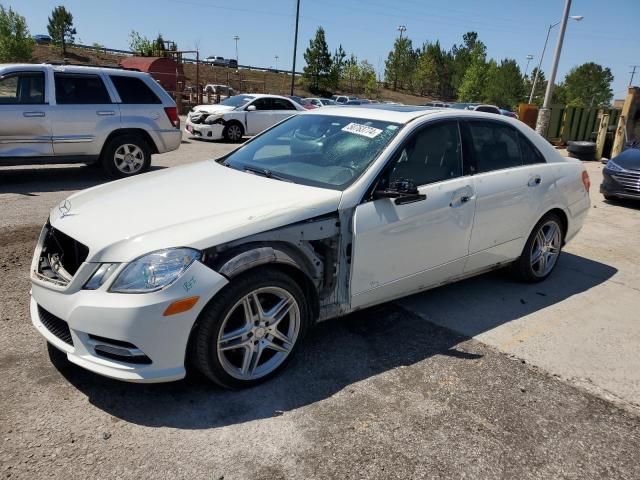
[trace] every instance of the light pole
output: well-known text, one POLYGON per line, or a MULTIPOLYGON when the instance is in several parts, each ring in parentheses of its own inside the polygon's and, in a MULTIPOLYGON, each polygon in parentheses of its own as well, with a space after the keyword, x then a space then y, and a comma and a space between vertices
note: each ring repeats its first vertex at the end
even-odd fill
POLYGON ((528 70, 530 61, 534 58, 533 55, 530 54, 526 56, 527 61, 526 66, 524 73, 524 77, 526 77, 528 70))
MULTIPOLYGON (((551 29, 560 24, 562 22, 556 22, 548 27, 548 31, 546 37, 544 45, 534 79, 528 103, 531 104, 532 102, 537 82, 547 45, 551 29)), ((570 18, 576 21, 580 21, 585 17, 577 15, 579 16, 570 16, 570 18)))
MULTIPOLYGON (((394 90, 397 90, 398 74, 399 66, 397 65, 395 66, 394 85, 394 90)), ((396 28, 400 33, 399 39, 402 40, 402 35, 404 34, 402 33, 406 31, 406 26, 404 25, 400 25, 396 28)), ((401 61, 405 60, 402 57, 401 61)))
MULTIPOLYGON (((555 80, 562 48, 571 5, 571 0, 565 0, 565 5, 562 19, 560 23, 560 29, 554 54, 552 67, 545 94, 543 105, 539 113, 536 124, 536 130, 540 135, 545 135, 548 128, 550 117, 550 107, 555 80)), ((583 17, 579 17, 580 21, 583 17)))
POLYGON ((298 32, 299 24, 300 0, 297 0, 296 5, 296 19, 295 26, 294 47, 293 52, 292 73, 290 93, 292 95, 294 94, 295 78, 296 59, 297 51, 298 32))
POLYGON ((278 70, 278 62, 279 56, 277 55, 276 54, 274 58, 275 60, 275 69, 277 73, 278 70))
POLYGON ((232 38, 235 40, 236 60, 236 63, 238 63, 238 42, 240 38, 238 35, 236 35, 232 38))

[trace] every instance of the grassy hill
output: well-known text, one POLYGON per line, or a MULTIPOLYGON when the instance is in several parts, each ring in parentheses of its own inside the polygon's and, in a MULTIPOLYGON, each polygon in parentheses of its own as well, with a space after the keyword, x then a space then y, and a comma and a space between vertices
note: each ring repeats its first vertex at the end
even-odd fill
MULTIPOLYGON (((200 84, 226 84, 241 92, 252 92, 282 94, 288 94, 290 90, 291 78, 290 74, 241 69, 237 70, 227 68, 201 64, 199 68, 200 84)), ((117 65, 123 57, 115 54, 80 48, 70 47, 67 53, 67 61, 72 64, 93 65, 117 65)), ((407 104, 421 104, 432 100, 431 98, 417 96, 404 92, 386 89, 381 86, 377 97, 381 100, 397 102, 407 104)), ((34 62, 61 62, 63 58, 62 53, 55 47, 43 45, 36 45, 34 52, 34 62)), ((196 78, 196 64, 184 64, 184 68, 187 85, 195 84, 196 78)), ((312 95, 301 82, 301 78, 297 77, 294 93, 304 97, 312 95)), ((355 92, 340 90, 335 93, 351 94, 355 92)), ((356 92, 355 95, 365 96, 356 92)))

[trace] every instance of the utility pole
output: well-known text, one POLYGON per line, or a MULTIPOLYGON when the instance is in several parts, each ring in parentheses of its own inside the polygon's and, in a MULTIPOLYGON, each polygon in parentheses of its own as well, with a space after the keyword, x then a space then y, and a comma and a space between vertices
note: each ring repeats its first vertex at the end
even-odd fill
POLYGON ((232 38, 235 40, 236 60, 236 63, 238 63, 238 42, 240 38, 238 35, 236 35, 232 38))
POLYGON ((536 132, 545 137, 548 128, 550 117, 550 107, 555 80, 562 48, 571 5, 571 0, 565 0, 565 5, 559 32, 550 75, 548 81, 545 95, 543 105, 539 112, 536 125, 536 132))
POLYGON ((526 67, 524 73, 524 77, 528 76, 527 75, 528 70, 530 61, 534 58, 533 55, 530 54, 526 56, 527 62, 526 67))
POLYGON ((297 48, 298 34, 299 20, 300 0, 297 0, 296 13, 295 33, 294 42, 293 59, 291 84, 290 95, 294 95, 295 77, 296 60, 297 48))
POLYGON ((279 56, 277 55, 276 54, 274 58, 275 60, 275 68, 277 74, 278 68, 278 62, 279 56))
POLYGON ((630 72, 628 73, 631 73, 631 76, 628 87, 629 86, 630 88, 633 84, 633 80, 636 72, 636 68, 640 67, 637 65, 632 65, 631 68, 634 69, 630 72))
MULTIPOLYGON (((398 75, 398 71, 399 67, 396 62, 396 64, 394 70, 395 70, 394 75, 394 90, 397 90, 398 75)), ((407 30, 405 25, 400 25, 396 28, 400 33, 399 39, 401 42, 402 38, 403 32, 407 30)), ((404 61, 404 58, 401 58, 402 62, 404 61)), ((397 58, 396 61, 397 63, 397 58)))

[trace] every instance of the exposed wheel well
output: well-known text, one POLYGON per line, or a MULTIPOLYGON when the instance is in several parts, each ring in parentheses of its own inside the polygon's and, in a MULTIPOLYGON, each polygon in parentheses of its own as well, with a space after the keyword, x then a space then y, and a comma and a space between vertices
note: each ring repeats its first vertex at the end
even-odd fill
POLYGON ((155 154, 159 152, 155 143, 151 137, 148 132, 143 129, 127 128, 129 129, 121 129, 115 130, 109 134, 105 141, 101 153, 101 157, 106 147, 112 139, 122 135, 133 135, 138 136, 145 140, 151 150, 151 154, 155 154))
POLYGON ((562 221, 563 235, 563 242, 566 237, 566 236, 568 229, 568 218, 566 214, 562 209, 558 208, 554 208, 543 215, 543 217, 551 213, 558 215, 562 221))

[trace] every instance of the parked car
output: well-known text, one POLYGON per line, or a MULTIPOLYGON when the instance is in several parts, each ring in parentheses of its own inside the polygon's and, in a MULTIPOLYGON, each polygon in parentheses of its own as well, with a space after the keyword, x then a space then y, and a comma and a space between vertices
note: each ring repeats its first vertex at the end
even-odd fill
POLYGON ((351 99, 353 100, 349 100, 344 104, 347 105, 363 105, 373 103, 369 100, 365 99, 351 99))
POLYGON ((215 66, 228 66, 228 60, 221 56, 210 56, 206 58, 207 62, 211 63, 215 66))
POLYGON ((473 110, 473 108, 469 108, 479 105, 480 104, 475 103, 459 102, 458 103, 454 103, 450 105, 450 108, 457 109, 469 110, 473 110))
POLYGON ((336 105, 336 103, 334 100, 325 98, 306 98, 305 100, 313 105, 317 107, 336 105))
POLYGON ((303 98, 301 102, 302 107, 307 110, 312 110, 318 108, 318 106, 313 103, 306 98, 303 98))
POLYGON ((230 142, 239 142, 244 135, 252 136, 257 134, 286 118, 306 110, 302 106, 283 96, 260 94, 232 96, 218 104, 210 105, 199 105, 193 108, 188 114, 185 127, 187 133, 195 137, 207 140, 215 140, 224 139, 230 142))
POLYGON ((488 105, 480 104, 482 105, 477 105, 470 108, 469 109, 474 111, 488 113, 500 115, 501 114, 500 109, 496 106, 492 105, 488 105))
POLYGON ((26 165, 56 163, 99 163, 111 177, 127 177, 149 170, 152 154, 178 149, 181 141, 180 123, 175 102, 159 84, 148 74, 134 71, 106 68, 75 66, 55 66, 44 64, 0 64, 0 165, 26 165))
POLYGON ((186 359, 212 381, 229 388, 248 387, 272 377, 286 365, 313 323, 509 265, 520 279, 541 282, 553 272, 564 245, 578 233, 589 210, 589 178, 581 162, 560 156, 546 140, 524 124, 502 116, 468 112, 380 105, 316 110, 289 118, 222 158, 154 172, 127 182, 114 182, 75 194, 54 207, 38 240, 31 269, 31 320, 41 334, 72 362, 101 375, 137 382, 173 381, 184 377, 186 359))
POLYGON ((233 68, 238 68, 238 63, 236 59, 228 59, 227 64, 228 67, 233 68))
POLYGON ((52 43, 52 38, 48 35, 40 34, 38 34, 33 36, 33 38, 36 44, 47 45, 52 43))
POLYGON ((311 110, 317 108, 312 104, 308 102, 303 98, 299 96, 293 95, 288 95, 285 97, 291 100, 298 105, 302 107, 306 110, 311 110))
POLYGON ((345 104, 349 101, 349 97, 344 95, 333 95, 332 98, 337 104, 345 104))
POLYGON ((518 115, 516 113, 506 109, 499 109, 500 114, 506 116, 513 118, 518 119, 518 115))
POLYGON ((236 95, 237 92, 231 87, 227 85, 213 84, 206 84, 203 90, 204 94, 210 94, 220 98, 221 101, 226 99, 232 96, 236 95))
POLYGON ((443 102, 429 102, 424 104, 423 105, 423 106, 427 106, 441 108, 449 108, 450 106, 450 104, 443 102))
POLYGON ((603 180, 599 190, 607 200, 613 200, 621 198, 627 198, 640 199, 640 149, 640 144, 638 147, 625 150, 620 154, 607 162, 603 170, 603 180))

